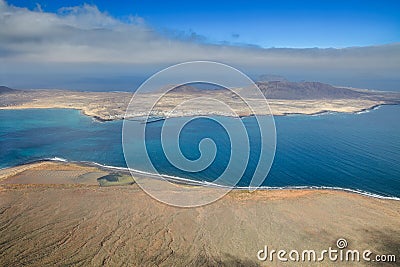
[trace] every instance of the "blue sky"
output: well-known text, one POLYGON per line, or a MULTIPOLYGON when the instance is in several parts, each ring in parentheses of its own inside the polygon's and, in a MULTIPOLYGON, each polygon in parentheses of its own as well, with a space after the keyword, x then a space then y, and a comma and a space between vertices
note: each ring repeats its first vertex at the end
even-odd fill
POLYGON ((215 61, 231 65, 253 78, 266 74, 281 75, 292 81, 307 80, 363 88, 393 90, 400 90, 400 1, 287 1, 283 2, 253 1, 249 3, 242 1, 187 1, 182 3, 171 1, 104 1, 18 0, 0 0, 0 84, 18 88, 57 88, 95 90, 129 90, 156 72, 174 64, 197 60, 215 61))
POLYGON ((55 12, 62 7, 71 6, 78 6, 85 3, 98 6, 99 10, 119 19, 126 20, 131 16, 138 16, 144 19, 145 23, 161 33, 181 38, 189 38, 194 37, 197 41, 209 43, 228 43, 238 45, 254 45, 266 48, 273 47, 290 47, 294 48, 315 47, 333 47, 338 48, 356 46, 367 46, 400 42, 400 1, 322 1, 212 1, 208 0, 198 1, 129 1, 123 0, 117 1, 103 0, 97 1, 89 0, 85 1, 75 0, 66 1, 44 0, 11 0, 7 3, 17 6, 34 9, 40 6, 46 12, 55 12))

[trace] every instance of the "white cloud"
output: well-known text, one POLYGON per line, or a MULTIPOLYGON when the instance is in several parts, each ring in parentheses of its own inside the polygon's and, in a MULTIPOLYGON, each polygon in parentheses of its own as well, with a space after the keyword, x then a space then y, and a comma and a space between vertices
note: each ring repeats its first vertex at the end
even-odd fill
POLYGON ((81 64, 100 64, 141 66, 157 65, 162 66, 190 60, 207 60, 220 61, 248 70, 267 69, 275 73, 305 71, 320 73, 325 71, 362 73, 366 74, 374 72, 386 77, 395 75, 400 69, 400 44, 385 45, 381 46, 337 49, 282 49, 272 48, 266 49, 257 47, 208 44, 187 38, 173 38, 158 33, 151 28, 139 17, 133 17, 128 21, 121 21, 101 11, 95 6, 85 4, 84 6, 62 8, 56 13, 47 13, 38 8, 34 11, 9 5, 4 1, 0 0, 0 60, 4 63, 3 67, 4 73, 16 72, 22 65, 27 66, 38 64, 52 64, 56 67, 60 64, 74 64, 75 68, 81 64), (8 67, 4 72, 4 66, 8 67))

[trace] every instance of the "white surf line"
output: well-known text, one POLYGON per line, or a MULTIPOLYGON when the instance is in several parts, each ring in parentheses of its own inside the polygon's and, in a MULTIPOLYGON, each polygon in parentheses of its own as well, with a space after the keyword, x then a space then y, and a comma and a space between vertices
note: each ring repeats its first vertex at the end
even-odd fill
MULTIPOLYGON (((234 190, 288 190, 293 189, 297 190, 304 189, 327 190, 333 190, 353 193, 373 198, 387 200, 393 200, 400 201, 400 197, 389 196, 385 196, 374 193, 368 192, 363 190, 346 188, 339 187, 321 186, 286 186, 278 187, 262 186, 258 187, 242 186, 237 186, 233 187, 224 185, 217 184, 212 182, 205 181, 201 181, 180 177, 163 174, 157 174, 130 168, 113 166, 101 164, 96 162, 86 161, 70 161, 66 159, 59 157, 53 157, 34 161, 34 162, 45 161, 67 162, 76 163, 84 163, 97 166, 108 169, 127 171, 141 175, 158 179, 162 178, 168 181, 177 182, 185 182, 185 183, 217 188, 228 188, 234 190)), ((10 167, 4 168, 0 170, 2 170, 10 167)))

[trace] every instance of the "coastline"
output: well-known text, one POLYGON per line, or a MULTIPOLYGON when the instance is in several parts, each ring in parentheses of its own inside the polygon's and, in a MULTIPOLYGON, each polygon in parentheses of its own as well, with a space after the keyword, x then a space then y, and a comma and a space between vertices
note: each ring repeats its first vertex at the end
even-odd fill
MULTIPOLYGON (((375 198, 399 200, 400 198, 394 194, 384 193, 379 193, 373 191, 366 191, 359 188, 335 187, 326 186, 304 185, 299 185, 291 186, 273 187, 265 186, 257 189, 260 190, 306 190, 310 189, 315 190, 324 190, 343 191, 357 194, 375 198)), ((80 161, 69 161, 65 159, 57 158, 54 159, 48 158, 41 159, 22 163, 20 165, 12 166, 7 166, 6 168, 0 169, 0 171, 16 167, 19 168, 27 164, 39 162, 46 162, 47 160, 73 163, 96 167, 106 171, 114 171, 129 174, 129 169, 122 167, 102 165, 101 163, 80 161)), ((223 186, 205 181, 201 181, 189 179, 182 177, 173 176, 164 174, 163 177, 168 180, 174 183, 212 187, 223 187, 223 186)), ((136 170, 131 170, 135 175, 144 176, 151 176, 158 180, 157 175, 136 170)), ((398 105, 396 104, 383 104, 381 105, 376 105, 368 109, 355 113, 356 114, 367 112, 371 110, 375 110, 383 105, 398 105)), ((298 114, 301 116, 316 116, 334 114, 341 114, 334 112, 323 112, 310 115, 298 114)), ((235 187, 234 190, 249 190, 249 187, 235 187)), ((282 116, 296 116, 293 114, 288 114, 282 116)), ((157 121, 165 119, 163 118, 157 117, 157 121)), ((149 121, 147 123, 151 123, 154 121, 149 121)), ((251 191, 254 188, 250 188, 251 191)))
MULTIPOLYGON (((0 226, 2 230, 0 237, 0 266, 28 265, 34 266, 57 265, 114 266, 124 264, 132 266, 258 266, 266 264, 270 266, 280 266, 282 262, 276 261, 259 262, 256 253, 266 245, 270 249, 302 250, 307 249, 321 251, 329 247, 336 248, 336 241, 342 237, 348 241, 350 249, 370 250, 375 254, 388 254, 399 255, 400 233, 398 228, 400 219, 400 201, 374 198, 343 191, 306 189, 262 190, 251 192, 247 190, 233 190, 219 200, 207 205, 190 209, 173 207, 154 200, 135 184, 120 186, 100 186, 93 183, 104 173, 97 167, 80 165, 67 162, 40 162, 31 168, 23 170, 0 183, 0 226)), ((364 266, 365 262, 355 262, 351 266, 364 266)))
MULTIPOLYGON (((204 206, 190 209, 169 206, 150 197, 136 184, 127 168, 101 165, 95 162, 77 162, 59 158, 50 158, 30 162, 16 166, 0 169, 0 227, 2 231, 0 238, 0 266, 30 265, 36 266, 53 265, 117 266, 124 264, 132 266, 233 266, 280 266, 282 262, 276 261, 259 262, 256 253, 266 245, 270 249, 325 250, 329 247, 336 248, 336 241, 343 237, 349 244, 349 249, 370 250, 375 254, 400 255, 400 233, 399 229, 400 213, 400 199, 352 189, 308 186, 288 187, 263 187, 252 192, 247 188, 236 188, 217 201, 204 206)), ((220 186, 211 183, 170 176, 168 180, 180 187, 205 186, 207 190, 218 190, 220 186)), ((157 178, 151 174, 131 169, 135 176, 157 178)), ((366 262, 352 262, 352 266, 365 266, 366 262)), ((161 194, 173 194, 177 192, 163 190, 161 186, 161 194)), ((90 116, 78 108, 66 107, 80 111, 83 115, 90 116)), ((378 108, 379 104, 359 112, 378 108)), ((328 261, 316 265, 329 265, 328 261)), ((318 112, 315 116, 327 114, 318 112)))
MULTIPOLYGON (((379 103, 366 107, 357 109, 343 110, 338 111, 336 110, 329 110, 323 109, 318 111, 312 112, 287 112, 272 114, 274 116, 282 117, 297 115, 310 116, 327 115, 339 113, 350 114, 360 114, 371 111, 375 110, 383 106, 400 105, 400 103, 379 103)), ((88 112, 83 108, 68 107, 50 106, 36 106, 22 105, 20 106, 10 106, 4 107, 0 106, 0 110, 18 110, 41 109, 68 109, 75 110, 79 111, 82 115, 93 118, 95 121, 102 122, 107 122, 123 120, 124 118, 123 116, 119 116, 114 118, 108 118, 92 114, 88 112)), ((168 116, 170 118, 192 117, 195 116, 213 116, 234 117, 230 114, 226 114, 216 113, 208 112, 210 113, 188 114, 183 114, 168 116)), ((142 121, 146 123, 151 123, 159 121, 165 120, 166 117, 158 115, 150 115, 148 119, 157 118, 157 119, 149 121, 143 116, 138 115, 133 117, 128 117, 128 119, 142 121)), ((247 114, 238 116, 241 118, 251 117, 255 114, 247 114)), ((270 116, 271 114, 261 114, 258 116, 270 116)))
MULTIPOLYGON (((142 101, 133 109, 128 107, 133 94, 126 92, 85 92, 62 90, 33 90, 19 91, 11 93, 3 93, 0 102, 0 109, 12 110, 17 109, 44 109, 61 108, 78 110, 84 115, 89 116, 99 121, 108 121, 121 120, 125 118, 131 119, 148 117, 157 118, 207 115, 220 116, 231 116, 235 114, 240 117, 245 117, 254 115, 252 110, 242 100, 238 102, 232 95, 221 91, 210 91, 206 93, 197 91, 191 92, 176 92, 165 95, 153 106, 152 100, 155 95, 151 93, 140 94, 142 101), (200 101, 203 97, 219 100, 232 108, 229 112, 212 101, 200 101), (192 104, 188 107, 184 106, 178 109, 173 108, 188 101, 192 104), (147 111, 149 105, 153 107, 150 113, 147 111), (196 98, 196 102, 191 101, 196 98)), ((299 114, 306 115, 315 115, 332 112, 345 113, 357 113, 373 109, 378 106, 385 105, 400 104, 400 92, 390 92, 366 91, 361 94, 355 89, 349 90, 357 95, 345 98, 335 95, 334 89, 330 98, 316 95, 303 98, 296 94, 286 98, 267 98, 269 109, 265 109, 265 99, 257 98, 249 98, 252 102, 253 108, 259 112, 255 115, 267 115, 282 116, 299 114)))
MULTIPOLYGON (((127 168, 104 165, 94 162, 88 162, 70 161, 60 158, 47 158, 45 159, 35 160, 15 166, 12 166, 0 169, 0 186, 3 181, 13 177, 22 172, 41 166, 46 165, 46 163, 54 163, 60 166, 67 164, 72 164, 82 168, 88 167, 89 168, 96 168, 100 172, 126 175, 140 178, 141 177, 157 179, 161 178, 155 174, 127 168)), ((376 199, 400 201, 400 197, 381 195, 362 190, 356 189, 338 187, 322 186, 303 186, 285 186, 279 187, 265 186, 261 186, 257 188, 245 187, 236 187, 232 188, 232 191, 245 192, 251 192, 255 190, 260 191, 280 191, 284 192, 299 191, 329 191, 333 193, 337 192, 341 192, 358 195, 370 198, 376 199)), ((231 188, 229 187, 209 182, 195 180, 186 178, 168 175, 162 175, 162 178, 177 185, 192 186, 201 186, 211 188, 231 188)))

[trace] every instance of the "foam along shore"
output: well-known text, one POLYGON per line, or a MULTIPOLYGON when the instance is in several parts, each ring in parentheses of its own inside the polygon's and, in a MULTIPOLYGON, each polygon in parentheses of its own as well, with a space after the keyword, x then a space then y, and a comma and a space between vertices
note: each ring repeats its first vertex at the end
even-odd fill
MULTIPOLYGON (((345 238, 351 249, 370 250, 376 254, 389 254, 400 255, 400 201, 368 197, 358 194, 335 190, 292 189, 274 190, 259 190, 251 193, 247 190, 235 190, 216 202, 202 207, 189 209, 171 207, 154 200, 133 183, 122 186, 100 186, 97 179, 117 172, 106 168, 66 162, 44 161, 0 170, 0 245, 0 266, 31 265, 105 265, 112 266, 124 264, 138 266, 257 266, 261 264, 280 266, 278 261, 263 263, 257 260, 257 252, 266 245, 271 249, 299 250, 308 249, 321 250, 336 247, 336 239, 345 238)), ((352 266, 366 264, 362 262, 352 262, 352 266)), ((330 265, 328 261, 320 264, 330 265)))
MULTIPOLYGON (((123 167, 112 166, 101 164, 96 162, 80 161, 69 161, 63 158, 55 157, 51 158, 46 158, 17 166, 8 168, 0 169, 0 182, 12 176, 15 176, 6 183, 15 181, 16 175, 27 170, 37 169, 37 167, 44 165, 46 170, 58 170, 60 164, 65 163, 64 167, 72 167, 74 170, 78 165, 82 168, 94 168, 89 173, 94 174, 89 182, 83 183, 82 179, 76 178, 72 180, 60 180, 67 184, 73 183, 80 184, 101 185, 99 186, 110 185, 117 185, 134 184, 135 179, 146 178, 168 181, 177 185, 198 186, 214 188, 229 188, 233 190, 243 191, 266 190, 321 190, 340 191, 352 193, 374 198, 400 201, 400 197, 380 195, 362 190, 338 187, 320 186, 290 186, 280 187, 260 186, 256 188, 245 186, 235 186, 234 188, 206 181, 196 180, 164 174, 160 175, 140 170, 123 167), (115 183, 110 182, 105 178, 117 180, 115 183)), ((41 183, 50 184, 59 183, 59 181, 54 179, 48 179, 48 177, 32 178, 31 172, 27 183, 39 184, 41 183)), ((86 172, 84 171, 84 177, 87 178, 86 172)))

